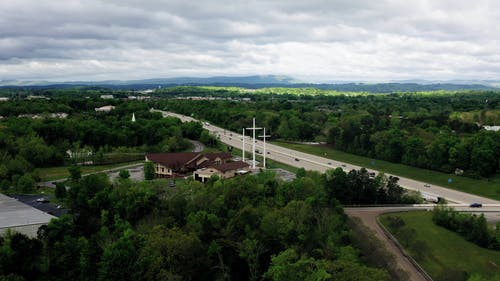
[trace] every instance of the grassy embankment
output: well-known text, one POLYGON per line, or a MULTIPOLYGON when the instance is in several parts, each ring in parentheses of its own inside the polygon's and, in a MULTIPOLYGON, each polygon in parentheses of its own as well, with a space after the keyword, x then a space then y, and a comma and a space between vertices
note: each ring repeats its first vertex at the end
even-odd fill
MULTIPOLYGON (((55 167, 39 168, 37 169, 41 178, 41 181, 48 181, 66 178, 69 177, 69 172, 68 170, 69 166, 58 166, 60 167, 55 167)), ((130 165, 143 163, 145 161, 141 160, 140 161, 136 161, 106 165, 79 166, 81 167, 82 174, 94 173, 123 166, 127 166, 130 165)))
MULTIPOLYGON (((405 223, 404 227, 415 231, 415 240, 421 240, 427 245, 424 252, 420 257, 410 248, 405 248, 405 251, 414 257, 418 262, 434 280, 443 280, 444 277, 461 276, 466 272, 468 276, 474 274, 478 274, 484 277, 494 279, 485 279, 488 280, 500 280, 494 278, 500 278, 500 251, 496 251, 483 248, 467 241, 458 234, 436 225, 432 221, 432 212, 412 211, 414 212, 406 212, 387 214, 380 217, 380 220, 388 230, 390 229, 387 217, 391 216, 396 217, 400 217, 405 223)), ((405 239, 400 232, 392 233, 401 243, 405 239)))
POLYGON ((280 142, 273 142, 273 144, 324 157, 324 153, 327 152, 327 158, 373 169, 386 173, 388 173, 425 182, 485 197, 497 200, 500 200, 500 175, 496 175, 488 180, 484 179, 475 179, 424 169, 389 162, 351 154, 336 150, 324 145, 310 145, 280 142), (449 178, 453 179, 451 183, 447 182, 449 178))

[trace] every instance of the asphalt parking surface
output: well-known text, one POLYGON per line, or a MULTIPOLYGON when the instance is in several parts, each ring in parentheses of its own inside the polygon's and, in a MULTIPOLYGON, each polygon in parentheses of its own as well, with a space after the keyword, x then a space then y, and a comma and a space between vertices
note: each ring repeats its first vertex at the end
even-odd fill
POLYGON ((9 197, 14 198, 21 202, 37 209, 44 212, 54 216, 59 217, 68 212, 68 210, 64 208, 57 208, 58 205, 50 202, 53 196, 51 195, 10 195, 9 197), (40 198, 46 198, 49 202, 40 202, 36 200, 40 198))

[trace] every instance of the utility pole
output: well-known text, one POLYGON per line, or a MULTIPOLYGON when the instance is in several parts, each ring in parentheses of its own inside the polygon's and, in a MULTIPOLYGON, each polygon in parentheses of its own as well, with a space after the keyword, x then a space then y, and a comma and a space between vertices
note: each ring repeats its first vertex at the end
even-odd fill
POLYGON ((253 157, 252 168, 255 169, 255 162, 256 164, 255 157, 255 134, 256 130, 259 130, 263 128, 259 128, 255 127, 255 118, 253 118, 253 127, 249 128, 246 129, 254 131, 253 132, 252 148, 253 152, 253 157))
POLYGON ((266 167, 266 154, 267 156, 266 147, 266 138, 272 136, 270 135, 266 135, 266 130, 267 129, 263 128, 263 134, 264 135, 258 136, 263 138, 263 164, 264 170, 266 167))

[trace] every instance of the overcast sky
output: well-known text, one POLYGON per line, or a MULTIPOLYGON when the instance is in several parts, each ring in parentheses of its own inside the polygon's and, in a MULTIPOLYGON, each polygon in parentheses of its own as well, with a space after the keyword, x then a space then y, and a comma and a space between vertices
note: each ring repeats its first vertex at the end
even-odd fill
POLYGON ((51 80, 55 81, 159 78, 183 76, 249 75, 266 74, 289 75, 305 81, 382 81, 408 79, 448 80, 453 79, 500 79, 500 2, 492 0, 365 0, 285 0, 281 1, 267 0, 215 0, 211 1, 163 0, 0 0, 0 80, 51 80))

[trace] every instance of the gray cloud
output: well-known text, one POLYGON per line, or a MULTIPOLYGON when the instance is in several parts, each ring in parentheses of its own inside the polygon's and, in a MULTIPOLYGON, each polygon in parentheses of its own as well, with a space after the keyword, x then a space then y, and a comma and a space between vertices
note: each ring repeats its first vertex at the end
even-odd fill
POLYGON ((64 0, 15 0, 0 5, 0 79, 94 80, 103 79, 134 79, 155 77, 266 74, 282 74, 317 80, 385 80, 414 78, 427 79, 494 79, 500 77, 500 35, 495 29, 500 23, 498 5, 492 0, 469 1, 465 0, 375 1, 364 0, 254 1, 202 0, 198 1, 172 0, 161 1, 151 0, 64 0))

